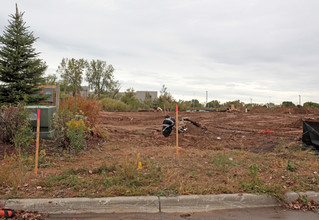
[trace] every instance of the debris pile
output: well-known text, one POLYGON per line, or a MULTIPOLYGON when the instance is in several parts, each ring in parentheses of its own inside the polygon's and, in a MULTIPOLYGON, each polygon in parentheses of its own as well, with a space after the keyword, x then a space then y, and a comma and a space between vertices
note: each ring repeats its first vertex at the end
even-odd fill
POLYGON ((294 210, 311 211, 318 211, 319 209, 319 202, 313 201, 315 200, 308 201, 308 199, 303 197, 299 197, 298 199, 293 202, 286 204, 286 208, 294 210))
POLYGON ((37 213, 38 212, 28 212, 20 210, 16 210, 4 209, 0 209, 0 219, 33 219, 42 220, 46 219, 46 215, 37 213))

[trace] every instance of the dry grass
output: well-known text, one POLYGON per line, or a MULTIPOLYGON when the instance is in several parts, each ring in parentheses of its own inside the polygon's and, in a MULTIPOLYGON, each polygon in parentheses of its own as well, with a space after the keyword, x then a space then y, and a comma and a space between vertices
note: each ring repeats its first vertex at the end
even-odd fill
POLYGON ((31 165, 30 164, 31 160, 27 159, 25 160, 21 157, 19 153, 17 154, 12 154, 11 156, 7 156, 1 161, 0 162, 1 167, 0 172, 0 190, 1 188, 5 189, 6 188, 10 190, 12 196, 16 195, 23 183, 26 175, 27 167, 31 165))
POLYGON ((176 150, 174 146, 152 147, 128 146, 122 146, 114 150, 114 146, 106 144, 102 149, 84 153, 73 158, 62 160, 56 168, 44 168, 40 169, 44 176, 37 179, 29 180, 28 184, 35 188, 40 185, 41 189, 34 192, 26 193, 22 188, 20 193, 24 197, 90 197, 148 195, 168 196, 194 194, 245 193, 266 193, 281 199, 286 191, 319 191, 319 169, 318 156, 310 151, 303 151, 296 143, 288 146, 278 146, 275 153, 257 154, 241 150, 232 150, 222 149, 214 150, 180 149, 180 156, 176 158, 176 150), (142 169, 138 169, 138 162, 142 162, 142 169), (139 152, 141 157, 136 158, 139 152))

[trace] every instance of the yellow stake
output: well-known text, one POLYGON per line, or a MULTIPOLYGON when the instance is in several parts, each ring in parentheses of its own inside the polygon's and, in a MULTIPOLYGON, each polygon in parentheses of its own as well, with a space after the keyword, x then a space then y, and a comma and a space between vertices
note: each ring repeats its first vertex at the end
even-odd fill
POLYGON ((139 161, 140 153, 138 153, 137 156, 138 165, 138 169, 142 169, 142 164, 140 160, 139 161))

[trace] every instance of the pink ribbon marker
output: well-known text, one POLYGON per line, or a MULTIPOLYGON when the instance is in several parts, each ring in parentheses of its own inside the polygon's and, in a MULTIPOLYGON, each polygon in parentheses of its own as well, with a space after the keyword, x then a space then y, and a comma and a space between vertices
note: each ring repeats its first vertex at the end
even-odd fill
POLYGON ((40 120, 40 109, 37 109, 37 120, 40 120))

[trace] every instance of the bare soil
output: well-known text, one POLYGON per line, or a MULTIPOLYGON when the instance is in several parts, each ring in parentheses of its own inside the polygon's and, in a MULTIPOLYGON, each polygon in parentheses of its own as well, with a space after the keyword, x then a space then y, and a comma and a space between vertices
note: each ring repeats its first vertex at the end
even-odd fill
MULTIPOLYGON (((303 120, 319 120, 319 114, 313 113, 288 113, 288 110, 280 110, 284 113, 276 113, 259 109, 248 113, 240 112, 227 113, 225 112, 180 112, 178 116, 179 122, 179 127, 187 128, 185 132, 179 134, 179 146, 183 148, 212 149, 222 147, 230 149, 239 149, 246 150, 257 153, 272 152, 277 145, 301 141, 303 120), (274 132, 272 133, 258 133, 266 128, 274 132), (262 113, 254 113, 262 111, 262 113), (198 126, 194 125, 194 121, 198 126), (185 119, 190 119, 191 122, 185 119)), ((109 141, 118 147, 132 145, 155 147, 168 146, 175 145, 176 134, 175 129, 167 139, 161 133, 162 125, 164 118, 164 113, 158 112, 122 112, 118 113, 110 112, 101 112, 99 126, 108 132, 110 137, 109 141)), ((169 115, 175 119, 175 112, 170 112, 169 115)))

